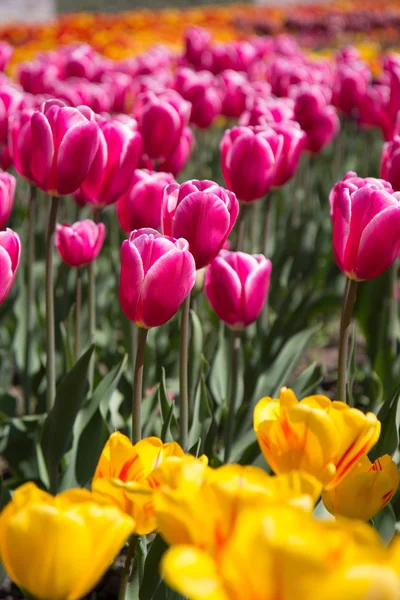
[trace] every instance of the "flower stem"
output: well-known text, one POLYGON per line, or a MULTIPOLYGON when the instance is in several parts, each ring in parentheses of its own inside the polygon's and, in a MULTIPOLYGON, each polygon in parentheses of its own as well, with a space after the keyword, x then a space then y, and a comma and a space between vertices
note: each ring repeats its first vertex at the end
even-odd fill
MULTIPOLYGON (((95 268, 95 262, 93 259, 88 266, 88 292, 89 326, 89 345, 95 344, 96 330, 96 291, 95 268)), ((89 380, 90 390, 93 391, 94 381, 95 357, 94 352, 90 360, 88 378, 89 380)))
POLYGON ((397 296, 398 286, 397 276, 398 272, 398 260, 396 259, 391 266, 391 294, 390 317, 390 333, 391 345, 393 356, 396 356, 397 352, 398 321, 398 300, 397 296))
POLYGON ((134 360, 133 396, 132 401, 132 444, 137 443, 141 438, 142 423, 141 422, 142 401, 143 393, 143 374, 145 354, 147 336, 148 330, 144 328, 139 328, 136 356, 131 358, 134 360))
POLYGON ((132 535, 130 539, 127 551, 124 565, 121 577, 120 590, 119 588, 118 600, 125 600, 127 586, 129 579, 133 557, 134 557, 136 545, 138 537, 136 535, 132 535))
POLYGON ((189 328, 190 306, 190 293, 184 301, 182 305, 181 312, 180 341, 180 353, 179 376, 179 392, 180 414, 180 444, 184 451, 188 450, 189 408, 188 379, 188 364, 189 342, 189 328))
POLYGON ((81 269, 78 267, 76 271, 76 306, 75 311, 76 315, 75 324, 75 362, 77 362, 79 358, 80 354, 80 333, 81 311, 82 285, 81 269))
POLYGON ((350 279, 347 279, 343 300, 340 327, 339 349, 338 362, 338 380, 337 395, 338 399, 346 403, 347 366, 348 342, 349 337, 353 306, 355 301, 358 282, 350 279))
POLYGON ((28 202, 28 222, 27 243, 26 266, 26 299, 25 312, 26 326, 25 349, 25 367, 24 390, 24 413, 29 412, 30 404, 31 380, 30 367, 31 369, 32 347, 33 310, 35 299, 34 264, 35 260, 35 225, 36 205, 37 189, 35 185, 30 185, 30 196, 28 202))
POLYGON ((262 238, 262 252, 267 256, 268 236, 270 216, 270 206, 271 194, 268 192, 265 198, 264 215, 263 229, 262 238))
POLYGON ((58 209, 60 201, 59 197, 51 197, 51 204, 49 213, 46 237, 46 267, 45 276, 46 298, 46 348, 47 360, 46 364, 47 374, 47 410, 49 411, 52 407, 55 399, 56 389, 55 340, 54 305, 53 274, 54 236, 58 209))
POLYGON ((233 440, 236 410, 238 387, 239 371, 239 363, 241 343, 241 339, 240 332, 236 331, 232 331, 232 359, 231 386, 230 401, 228 411, 228 418, 225 433, 225 462, 228 462, 230 457, 233 440))
POLYGON ((237 230, 236 247, 236 251, 243 251, 243 247, 245 235, 246 223, 246 207, 241 203, 237 223, 237 230))

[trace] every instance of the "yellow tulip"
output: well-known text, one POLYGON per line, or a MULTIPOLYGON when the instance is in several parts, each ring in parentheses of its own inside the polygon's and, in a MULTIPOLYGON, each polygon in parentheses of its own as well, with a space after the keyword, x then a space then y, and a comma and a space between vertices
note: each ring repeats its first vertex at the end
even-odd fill
POLYGON ((193 544, 204 549, 213 554, 218 554, 234 531, 237 516, 246 508, 277 504, 290 504, 306 510, 311 511, 321 492, 321 486, 315 478, 305 473, 297 473, 274 477, 255 467, 245 467, 237 465, 229 465, 216 469, 211 469, 200 461, 175 460, 171 459, 159 468, 160 473, 157 478, 159 484, 154 497, 154 503, 158 530, 169 544, 193 544))
POLYGON ((164 578, 170 586, 191 600, 316 600, 331 600, 339 598, 346 600, 399 600, 400 579, 389 561, 389 553, 369 526, 359 523, 353 529, 351 523, 320 522, 308 514, 289 507, 270 506, 259 509, 244 510, 238 515, 235 531, 217 556, 211 555, 206 549, 188 545, 175 545, 167 551, 163 558, 161 567, 164 578), (332 592, 333 588, 341 593, 335 596, 332 592))
POLYGON ((353 470, 341 482, 337 487, 322 494, 322 498, 327 510, 333 514, 368 521, 390 502, 399 485, 399 473, 396 465, 389 455, 384 455, 373 463, 365 455, 359 462, 353 470))
POLYGON ((157 484, 152 476, 155 469, 167 459, 171 457, 183 457, 184 453, 180 446, 174 442, 165 444, 159 439, 155 437, 146 438, 133 445, 128 438, 119 432, 115 432, 111 435, 102 452, 95 473, 92 484, 92 491, 113 503, 135 519, 135 532, 140 535, 148 534, 155 529, 156 524, 153 505, 153 489, 157 484))
POLYGON ((325 489, 333 489, 356 465, 361 458, 366 455, 378 440, 380 432, 380 423, 375 415, 371 413, 364 414, 360 410, 351 408, 343 402, 333 401, 324 396, 311 396, 298 401, 293 391, 282 387, 279 399, 264 398, 259 401, 254 410, 254 426, 259 444, 264 456, 275 473, 287 473, 293 470, 301 469, 313 475, 324 485, 325 489))
POLYGON ((16 490, 11 501, 0 514, 0 553, 1 559, 10 577, 17 585, 26 590, 38 600, 76 600, 86 595, 97 583, 134 529, 134 521, 116 507, 97 503, 91 493, 86 490, 70 490, 54 496, 42 491, 32 483, 27 483, 16 490))

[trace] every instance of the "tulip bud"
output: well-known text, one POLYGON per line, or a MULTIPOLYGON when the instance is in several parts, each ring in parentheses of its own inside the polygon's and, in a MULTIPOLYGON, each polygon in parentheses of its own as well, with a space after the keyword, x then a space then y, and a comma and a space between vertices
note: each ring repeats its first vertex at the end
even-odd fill
POLYGON ((333 104, 346 115, 351 115, 358 107, 361 100, 366 93, 371 75, 369 69, 362 63, 354 63, 352 64, 342 64, 336 73, 333 88, 333 104))
POLYGON ((34 111, 32 115, 18 131, 16 141, 13 134, 12 154, 14 158, 14 165, 21 175, 44 191, 54 196, 62 196, 75 192, 88 174, 100 144, 100 132, 93 113, 88 107, 73 108, 65 106, 61 101, 52 100, 44 103, 40 110, 34 111))
POLYGON ((190 127, 185 127, 181 137, 177 145, 167 157, 161 162, 160 166, 164 172, 171 173, 175 178, 183 170, 186 165, 194 145, 194 136, 190 127))
POLYGON ((11 45, 4 41, 0 41, 0 71, 3 72, 10 61, 12 57, 14 52, 14 48, 11 45))
POLYGON ((115 202, 127 189, 132 178, 132 174, 139 162, 142 149, 142 141, 140 133, 119 121, 110 119, 99 121, 99 127, 102 133, 100 145, 91 168, 80 189, 88 202, 100 206, 104 206, 115 202))
POLYGON ((170 173, 157 172, 153 172, 143 169, 137 169, 134 173, 130 186, 126 192, 119 199, 116 206, 117 216, 122 229, 127 233, 135 229, 146 228, 159 229, 161 222, 161 209, 165 187, 169 184, 175 183, 174 177, 170 173))
POLYGON ((141 114, 139 118, 139 125, 143 140, 144 149, 147 155, 152 159, 166 158, 176 147, 180 139, 184 129, 188 124, 191 110, 191 106, 189 102, 185 101, 177 92, 171 91, 166 91, 156 95, 149 91, 143 98, 143 106, 141 114))
POLYGON ((200 269, 210 263, 218 254, 235 224, 238 214, 238 202, 235 195, 211 181, 205 181, 191 180, 180 185, 176 184, 169 185, 165 190, 162 208, 162 230, 164 234, 188 239, 190 250, 196 262, 196 268, 200 269))
POLYGON ((5 300, 11 288, 15 278, 19 264, 21 249, 21 243, 18 234, 7 228, 6 231, 0 231, 0 304, 5 300))
POLYGON ((207 71, 202 71, 196 72, 187 68, 183 68, 177 71, 176 78, 176 88, 183 98, 191 103, 192 106, 190 118, 190 122, 200 128, 208 128, 221 111, 221 95, 219 90, 216 85, 213 75, 207 71))
POLYGON ((322 395, 311 396, 298 401, 293 391, 282 387, 279 399, 264 398, 259 401, 254 410, 254 426, 259 444, 266 460, 276 474, 287 473, 293 470, 301 469, 313 475, 329 490, 335 488, 350 472, 361 458, 366 455, 378 440, 380 433, 380 422, 373 413, 364 414, 360 410, 351 408, 343 402, 333 401, 322 395))
POLYGON ((367 521, 374 517, 381 509, 388 504, 398 489, 400 476, 396 464, 389 455, 384 455, 372 463, 365 455, 356 466, 342 481, 337 487, 322 494, 324 504, 328 511, 334 515, 367 521))
POLYGON ((333 216, 335 204, 338 197, 340 197, 344 190, 348 190, 350 194, 367 184, 372 184, 377 189, 385 190, 390 193, 392 193, 393 189, 390 183, 384 179, 379 179, 370 177, 364 178, 358 177, 357 173, 349 171, 343 179, 335 184, 332 189, 329 196, 330 210, 331 217, 333 216))
POLYGON ((246 104, 249 98, 255 95, 255 93, 245 75, 231 70, 226 70, 219 75, 219 79, 223 94, 223 99, 221 113, 222 114, 227 117, 239 118, 246 109, 246 104))
POLYGON ((222 170, 225 182, 228 188, 234 192, 239 200, 243 202, 252 202, 265 196, 273 184, 282 150, 284 141, 282 136, 266 125, 265 127, 236 127, 226 131, 220 145, 222 170))
POLYGON ((62 224, 57 224, 55 243, 58 251, 62 259, 71 267, 80 267, 93 261, 99 254, 103 245, 105 234, 105 227, 103 223, 97 224, 90 220, 77 221, 74 225, 62 224))
POLYGON ((94 588, 134 529, 134 521, 115 506, 98 499, 86 489, 71 489, 54 497, 38 488, 35 484, 30 482, 23 485, 13 493, 13 498, 0 515, 0 552, 5 569, 12 580, 19 586, 38 600, 62 600, 83 598, 94 588), (47 549, 43 548, 43 539, 46 539, 47 549))
POLYGON ((240 252, 221 251, 219 255, 211 263, 207 269, 205 279, 205 293, 207 298, 218 317, 234 330, 241 330, 249 325, 258 318, 265 303, 269 287, 272 268, 271 262, 262 255, 250 255, 240 252))
POLYGON ((389 181, 395 192, 400 191, 400 136, 396 136, 394 140, 385 143, 382 150, 380 174, 383 180, 389 181))
POLYGON ((296 171, 303 151, 307 142, 307 136, 296 121, 286 121, 288 122, 270 123, 271 128, 283 137, 283 146, 281 154, 279 158, 273 184, 274 187, 279 187, 285 184, 288 180, 292 178, 296 171))
POLYGON ((392 264, 399 254, 400 250, 400 193, 392 193, 382 189, 373 183, 368 183, 355 191, 351 191, 345 187, 336 192, 333 207, 332 221, 333 229, 332 238, 334 257, 339 268, 350 278, 358 281, 377 277, 382 273, 392 264))
POLYGON ((121 268, 119 290, 120 303, 123 311, 127 318, 141 327, 148 328, 159 326, 169 321, 179 308, 194 286, 196 274, 196 270, 193 257, 189 251, 189 243, 183 239, 175 239, 162 235, 155 230, 148 228, 132 231, 128 239, 121 244, 121 268))
POLYGON ((13 207, 16 184, 16 181, 14 177, 8 173, 4 172, 0 172, 0 229, 3 229, 7 222, 10 216, 13 207))

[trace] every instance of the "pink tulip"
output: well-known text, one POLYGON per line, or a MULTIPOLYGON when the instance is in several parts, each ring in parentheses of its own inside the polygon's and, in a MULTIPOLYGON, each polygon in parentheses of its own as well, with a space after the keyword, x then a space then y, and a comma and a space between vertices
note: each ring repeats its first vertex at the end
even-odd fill
POLYGON ((12 134, 12 154, 14 158, 14 165, 21 175, 44 191, 54 196, 63 196, 75 192, 88 174, 100 144, 100 130, 94 118, 94 113, 87 107, 71 108, 56 100, 52 100, 44 103, 41 109, 33 112, 32 116, 26 120, 17 133, 17 140, 12 134))
POLYGON ((265 303, 269 287, 272 268, 271 261, 261 254, 253 256, 242 252, 232 252, 223 250, 212 262, 207 268, 205 278, 205 293, 207 298, 218 317, 234 330, 241 330, 249 325, 259 317, 265 303))
POLYGON ((244 127, 240 126, 226 131, 220 144, 222 171, 227 187, 234 192, 241 202, 252 202, 259 199, 265 195, 273 185, 283 146, 284 141, 282 136, 268 126, 262 127, 244 127))
POLYGON ((159 229, 161 222, 161 209, 163 198, 164 190, 167 185, 175 183, 174 177, 170 173, 154 172, 138 169, 134 173, 130 186, 126 192, 119 198, 116 207, 118 219, 122 229, 127 233, 136 229, 146 228, 159 229))
MULTIPOLYGON (((101 206, 109 205, 117 200, 127 189, 131 181, 133 172, 138 165, 142 149, 142 141, 140 133, 119 121, 110 119, 97 121, 101 132, 99 148, 88 174, 81 186, 81 191, 89 203, 101 206)), ((132 121, 135 126, 137 123, 132 121)))
POLYGON ((21 249, 21 243, 18 234, 10 229, 6 229, 6 231, 0 231, 0 304, 5 300, 13 284, 17 271, 20 259, 21 249))
POLYGON ((13 207, 16 184, 16 181, 14 177, 8 173, 4 172, 0 172, 0 229, 3 229, 7 222, 10 216, 13 207))
POLYGON ((337 71, 334 82, 333 89, 333 104, 346 115, 351 115, 358 107, 366 92, 371 77, 369 69, 365 67, 362 63, 347 64, 343 63, 337 71))
POLYGON ((239 125, 248 126, 263 126, 275 122, 294 120, 294 101, 289 98, 278 98, 270 97, 267 100, 261 97, 256 97, 251 99, 246 111, 241 116, 239 120, 239 125))
POLYGON ((389 182, 396 192, 400 192, 400 136, 396 136, 393 141, 386 142, 383 147, 381 159, 381 165, 380 174, 383 179, 389 182))
POLYGON ((172 152, 179 142, 184 129, 188 124, 190 116, 191 107, 190 103, 184 100, 177 92, 171 91, 166 91, 156 95, 151 92, 146 93, 143 99, 143 106, 141 114, 139 118, 139 125, 143 140, 144 149, 147 155, 152 159, 166 158, 172 152))
POLYGON ((230 233, 237 219, 239 207, 235 194, 226 190, 215 183, 207 180, 202 181, 192 180, 181 184, 172 184, 165 189, 162 207, 162 230, 164 234, 184 238, 189 241, 190 251, 194 257, 197 269, 203 268, 216 257, 230 233))
POLYGON ((127 240, 122 243, 121 250, 121 268, 119 290, 120 303, 123 311, 127 318, 141 327, 148 328, 159 326, 164 324, 171 319, 194 286, 196 275, 195 263, 186 240, 167 237, 150 228, 144 228, 132 232, 127 240))
POLYGON ((200 27, 192 26, 187 28, 184 34, 185 50, 185 57, 188 63, 196 67, 200 67, 203 55, 211 41, 211 35, 209 31, 200 27))
POLYGON ((225 70, 219 76, 219 80, 223 95, 221 114, 227 117, 239 118, 246 108, 246 104, 249 98, 255 95, 254 91, 246 76, 242 73, 238 73, 232 70, 225 70))
POLYGON ((288 180, 292 178, 296 171, 303 151, 306 145, 307 140, 307 136, 298 123, 294 121, 286 121, 288 122, 270 123, 270 127, 277 133, 283 137, 283 148, 277 163, 277 166, 273 183, 273 187, 279 187, 285 184, 288 180))
POLYGON ((335 184, 332 189, 329 196, 330 210, 331 218, 333 217, 334 209, 338 197, 341 196, 344 190, 348 190, 350 194, 362 187, 368 184, 372 184, 377 189, 383 190, 392 193, 393 189, 391 184, 383 179, 378 179, 370 177, 364 178, 358 177, 357 173, 349 171, 343 179, 335 184))
POLYGON ((190 127, 185 127, 181 137, 177 145, 167 157, 160 164, 160 168, 165 172, 169 172, 175 177, 183 170, 186 165, 194 146, 194 136, 190 127))
POLYGON ((14 52, 14 48, 11 45, 4 41, 0 41, 0 71, 3 72, 10 61, 12 57, 14 52))
POLYGON ((333 250, 335 259, 338 266, 350 279, 359 280, 371 279, 377 277, 382 273, 392 264, 399 254, 400 250, 400 193, 391 193, 373 183, 368 183, 354 191, 344 186, 336 194, 334 203, 332 220, 333 226, 333 250))
POLYGON ((58 251, 62 259, 71 267, 80 267, 91 262, 97 257, 101 250, 105 237, 105 227, 103 223, 96 224, 92 220, 88 220, 78 221, 72 225, 64 224, 57 224, 55 243, 58 251))
POLYGON ((209 127, 220 112, 222 104, 221 99, 221 95, 214 78, 210 72, 206 71, 195 72, 188 68, 182 68, 177 71, 175 83, 177 90, 183 98, 191 103, 192 107, 190 118, 190 122, 202 129, 209 127))
POLYGON ((24 62, 19 64, 17 74, 18 81, 24 90, 32 94, 42 94, 49 91, 49 85, 58 79, 60 75, 59 69, 54 65, 49 64, 42 60, 32 60, 34 61, 24 62))

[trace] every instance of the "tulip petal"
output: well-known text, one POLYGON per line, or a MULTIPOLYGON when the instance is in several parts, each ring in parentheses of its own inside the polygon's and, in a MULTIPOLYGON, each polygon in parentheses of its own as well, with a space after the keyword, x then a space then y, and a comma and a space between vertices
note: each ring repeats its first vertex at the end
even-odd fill
POLYGON ((256 320, 260 314, 266 301, 266 299, 269 287, 272 268, 271 260, 264 260, 257 268, 251 272, 246 281, 244 286, 243 305, 244 323, 246 326, 256 320))
POLYGON ((97 123, 93 121, 88 121, 84 120, 67 131, 59 147, 55 183, 57 194, 61 196, 73 193, 79 188, 87 175, 97 151, 99 143, 99 132, 97 123))
POLYGON ((399 254, 400 250, 400 202, 395 205, 385 209, 374 217, 365 228, 361 236, 355 273, 358 279, 370 279, 378 276, 382 273, 392 264, 399 254))
POLYGON ((205 279, 205 293, 207 298, 218 317, 230 326, 243 326, 241 310, 241 298, 242 290, 240 281, 238 275, 232 267, 223 258, 217 257, 212 262, 207 269, 205 279))
POLYGON ((144 278, 144 272, 141 257, 136 247, 127 240, 122 243, 121 250, 121 268, 119 288, 119 297, 122 309, 127 318, 132 321, 136 321, 139 316, 136 313, 137 304, 144 278))
POLYGON ((27 144, 21 148, 21 158, 23 169, 25 170, 24 164, 29 160, 29 169, 36 184, 42 189, 46 191, 54 157, 54 147, 52 130, 48 121, 41 112, 37 111, 32 115, 31 122, 31 130, 30 135, 31 144, 29 148, 27 144), (27 157, 26 152, 30 152, 27 157))

